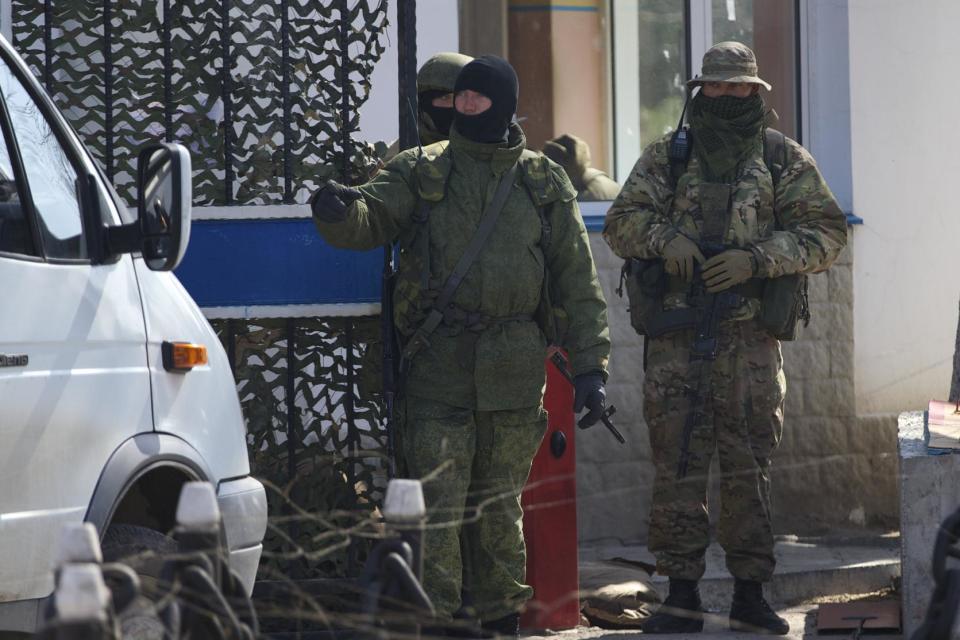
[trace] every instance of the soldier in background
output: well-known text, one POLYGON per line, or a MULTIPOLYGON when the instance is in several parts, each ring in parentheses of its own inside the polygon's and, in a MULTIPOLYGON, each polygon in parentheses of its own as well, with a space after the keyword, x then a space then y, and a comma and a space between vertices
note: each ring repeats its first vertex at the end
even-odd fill
POLYGON ((468 588, 474 612, 486 630, 517 636, 520 610, 533 591, 525 582, 525 559, 520 494, 548 423, 542 406, 547 342, 557 337, 552 308, 562 308, 568 321, 562 337, 575 377, 575 410, 589 409, 584 424, 595 423, 603 412, 609 340, 605 304, 574 191, 562 169, 541 154, 527 150, 524 132, 514 120, 519 88, 516 72, 504 59, 486 55, 465 65, 455 83, 455 113, 449 141, 401 152, 371 181, 354 189, 329 181, 310 201, 318 231, 334 246, 362 251, 399 241, 401 249, 398 279, 394 291, 395 324, 402 341, 403 396, 400 405, 400 448, 403 464, 413 478, 421 478, 430 520, 424 546, 424 585, 442 623, 462 609, 461 586, 468 588), (477 253, 468 251, 476 232, 493 219, 489 239, 477 253), (489 217, 488 206, 505 196, 499 218, 489 217), (451 276, 462 278, 448 297, 451 276), (466 271, 456 266, 468 255, 466 271))
POLYGON ((463 67, 474 58, 460 53, 445 52, 434 55, 423 64, 417 74, 418 103, 419 107, 418 128, 421 144, 425 146, 449 138, 450 127, 454 118, 454 96, 453 92, 456 79, 463 67))
POLYGON ((705 402, 691 434, 686 476, 681 479, 678 465, 685 424, 691 414, 699 360, 691 357, 695 329, 689 326, 648 339, 643 404, 656 471, 650 519, 649 547, 657 559, 657 571, 670 578, 669 595, 660 611, 643 624, 644 633, 685 633, 702 631, 703 623, 698 583, 704 572, 709 530, 706 496, 709 466, 715 450, 720 462, 721 509, 718 536, 735 582, 730 628, 785 635, 790 627, 765 602, 761 584, 771 579, 775 566, 769 483, 770 458, 782 436, 785 385, 780 345, 764 323, 769 284, 780 276, 821 272, 831 265, 847 242, 845 218, 809 153, 796 142, 780 137, 782 157, 772 171, 765 159, 766 138, 781 134, 765 131, 766 108, 759 89, 771 86, 759 78, 754 53, 742 43, 724 42, 709 49, 703 57, 703 74, 688 84, 701 87, 690 103, 690 132, 694 145, 683 166, 671 168, 669 135, 647 146, 605 219, 604 238, 618 256, 661 261, 668 275, 655 309, 671 311, 696 308, 693 287, 712 295, 728 291, 740 302, 725 311, 716 336, 719 346, 706 387, 705 402), (706 238, 719 235, 722 248, 706 259, 706 238))
MULTIPOLYGON (((474 58, 455 52, 441 52, 430 57, 419 69, 416 80, 418 97, 417 112, 417 127, 420 144, 424 146, 447 140, 454 115, 454 97, 453 90, 456 79, 463 67, 474 58)), ((382 162, 388 162, 401 151, 398 139, 389 146, 382 162)))
POLYGON ((578 137, 570 134, 564 134, 544 143, 543 153, 549 158, 563 167, 574 187, 578 192, 578 201, 610 201, 616 198, 620 190, 620 185, 601 170, 591 167, 591 158, 589 146, 585 141, 578 137))

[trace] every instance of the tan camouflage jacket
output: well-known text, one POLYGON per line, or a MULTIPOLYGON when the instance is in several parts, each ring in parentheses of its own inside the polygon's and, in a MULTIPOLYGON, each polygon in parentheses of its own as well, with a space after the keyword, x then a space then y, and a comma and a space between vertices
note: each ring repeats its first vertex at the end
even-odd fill
POLYGON ((410 336, 420 323, 430 298, 421 291, 421 264, 416 234, 427 230, 430 249, 430 290, 439 291, 473 236, 487 202, 491 199, 502 174, 519 159, 522 168, 485 248, 467 273, 454 298, 456 308, 492 319, 480 332, 442 324, 430 338, 430 345, 415 356, 406 384, 406 393, 483 411, 534 407, 542 400, 546 338, 534 319, 548 278, 552 301, 566 312, 568 326, 562 343, 568 348, 574 372, 605 371, 610 348, 605 303, 572 186, 561 168, 540 154, 525 150, 525 138, 519 126, 513 125, 507 146, 475 144, 451 132, 451 143, 441 142, 422 149, 429 160, 417 167, 420 149, 402 151, 371 181, 359 187, 364 197, 350 206, 346 222, 332 224, 315 221, 320 233, 335 247, 364 250, 399 240, 401 248, 400 275, 394 294, 396 324, 402 335, 410 336), (420 198, 432 202, 427 225, 417 225, 413 220, 420 198), (541 218, 534 200, 542 207, 549 205, 550 239, 543 247, 541 218), (507 317, 527 318, 520 321, 496 322, 507 317))
POLYGON ((620 189, 620 185, 605 173, 599 170, 592 168, 588 168, 583 175, 583 186, 578 188, 578 201, 603 201, 614 200, 619 193, 620 189))
MULTIPOLYGON (((725 239, 726 245, 753 250, 758 259, 758 277, 770 278, 793 273, 813 273, 826 270, 838 256, 847 241, 846 219, 810 154, 796 142, 786 138, 786 163, 775 195, 772 177, 764 161, 761 147, 743 169, 734 187, 731 221, 725 239), (775 208, 784 228, 778 229, 775 208)), ((675 195, 672 189, 667 150, 670 138, 668 134, 645 149, 606 217, 603 235, 610 248, 620 257, 659 258, 663 248, 679 231, 696 241, 700 238, 702 219, 698 195, 701 180, 697 156, 692 155, 686 171, 678 180, 675 195)), ((756 300, 750 300, 732 318, 743 319, 754 316, 760 307, 756 300)), ((665 300, 665 308, 685 306, 685 295, 676 293, 665 300)))

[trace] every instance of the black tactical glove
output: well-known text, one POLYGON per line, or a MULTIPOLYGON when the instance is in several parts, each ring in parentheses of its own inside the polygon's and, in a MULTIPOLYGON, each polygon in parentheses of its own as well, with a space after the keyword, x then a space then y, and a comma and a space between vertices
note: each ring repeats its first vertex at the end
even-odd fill
POLYGON ((341 222, 346 219, 348 207, 354 202, 362 198, 362 193, 357 189, 342 185, 332 180, 327 180, 325 184, 311 196, 309 202, 313 216, 322 222, 333 223, 341 222))
POLYGON ((574 379, 575 394, 574 405, 574 412, 578 413, 586 407, 589 411, 579 422, 578 426, 583 429, 589 428, 598 422, 605 409, 605 395, 603 375, 595 371, 578 375, 574 379))

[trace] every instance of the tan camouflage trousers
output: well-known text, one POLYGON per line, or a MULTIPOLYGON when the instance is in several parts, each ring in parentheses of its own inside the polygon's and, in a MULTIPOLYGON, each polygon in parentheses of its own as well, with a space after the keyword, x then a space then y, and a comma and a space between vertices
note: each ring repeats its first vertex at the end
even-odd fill
POLYGON ((785 383, 779 342, 760 328, 754 320, 724 323, 720 332, 719 354, 712 368, 712 386, 707 384, 705 420, 696 425, 690 444, 689 470, 684 480, 677 479, 682 432, 693 397, 687 390, 697 387, 688 358, 693 331, 676 332, 648 342, 644 409, 656 471, 650 520, 649 547, 657 559, 657 571, 672 578, 697 580, 703 575, 710 532, 706 496, 710 463, 716 451, 718 463, 721 506, 717 536, 725 552, 727 569, 737 578, 764 582, 771 578, 775 565, 771 521, 769 461, 782 436, 785 383))
POLYGON ((424 587, 441 618, 448 618, 465 604, 482 621, 496 620, 519 610, 534 592, 525 582, 526 553, 523 537, 520 495, 546 428, 546 413, 540 408, 485 412, 451 406, 431 400, 408 396, 403 403, 404 416, 400 446, 407 476, 422 479, 429 523, 424 540, 424 587), (467 595, 467 603, 461 600, 461 591, 467 595))

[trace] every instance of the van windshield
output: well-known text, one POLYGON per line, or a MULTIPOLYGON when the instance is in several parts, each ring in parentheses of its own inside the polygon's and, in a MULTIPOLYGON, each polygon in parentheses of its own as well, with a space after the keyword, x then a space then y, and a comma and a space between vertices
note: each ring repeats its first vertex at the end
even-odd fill
POLYGON ((0 91, 4 98, 36 213, 44 254, 48 257, 66 259, 86 259, 86 244, 84 240, 80 209, 76 188, 78 174, 63 147, 32 96, 5 63, 0 62, 0 91))
POLYGON ((38 253, 35 246, 25 210, 22 205, 21 196, 16 180, 8 144, 7 137, 4 133, 0 142, 0 252, 4 253, 34 256, 38 253))

